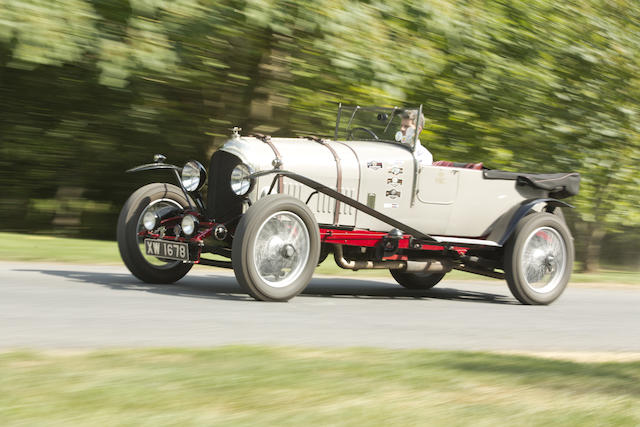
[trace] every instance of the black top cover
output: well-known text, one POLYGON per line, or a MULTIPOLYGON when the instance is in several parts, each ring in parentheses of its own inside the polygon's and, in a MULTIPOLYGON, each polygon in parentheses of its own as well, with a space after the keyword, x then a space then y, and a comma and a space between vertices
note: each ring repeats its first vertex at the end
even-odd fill
POLYGON ((576 195, 579 191, 580 179, 580 174, 575 172, 571 173, 543 174, 510 172, 498 170, 483 170, 484 179, 516 180, 519 185, 527 185, 549 191, 549 196, 555 198, 564 198, 576 195))

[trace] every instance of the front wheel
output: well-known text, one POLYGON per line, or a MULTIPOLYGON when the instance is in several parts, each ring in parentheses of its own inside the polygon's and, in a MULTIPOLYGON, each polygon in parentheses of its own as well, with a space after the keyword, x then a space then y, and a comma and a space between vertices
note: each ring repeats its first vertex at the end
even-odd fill
POLYGON ((392 276, 398 284, 408 289, 419 290, 427 290, 432 288, 442 280, 446 273, 408 273, 397 270, 389 270, 392 276))
POLYGON ((263 301, 287 301, 301 292, 310 281, 320 255, 320 242, 319 229, 314 216, 307 206, 298 200, 286 195, 277 194, 267 196, 259 200, 244 214, 237 227, 232 246, 232 262, 235 275, 240 286, 254 298, 263 301))
POLYGON ((566 224, 559 216, 547 213, 538 213, 527 216, 520 222, 505 248, 504 266, 505 276, 511 292, 515 298, 523 304, 534 305, 546 305, 554 301, 562 294, 568 283, 573 266, 574 256, 573 240, 566 224))
POLYGON ((144 282, 161 284, 172 283, 182 278, 192 268, 193 264, 180 261, 168 260, 146 255, 144 247, 144 238, 139 235, 144 230, 143 219, 146 212, 154 212, 159 218, 165 212, 185 209, 188 205, 187 201, 179 188, 173 185, 160 183, 153 183, 140 188, 130 196, 124 205, 119 216, 117 228, 117 236, 118 246, 122 259, 126 266, 133 275, 144 282))

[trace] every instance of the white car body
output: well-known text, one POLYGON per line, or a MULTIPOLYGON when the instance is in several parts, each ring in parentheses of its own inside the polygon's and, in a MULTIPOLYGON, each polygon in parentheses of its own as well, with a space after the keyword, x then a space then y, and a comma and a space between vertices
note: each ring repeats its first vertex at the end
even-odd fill
MULTIPOLYGON (((270 138, 271 142, 281 156, 281 168, 305 176, 335 190, 337 185, 338 166, 341 170, 341 193, 425 233, 446 240, 447 236, 474 240, 487 239, 498 219, 524 200, 548 197, 546 190, 519 185, 513 180, 484 179, 482 170, 419 164, 416 160, 413 152, 405 146, 395 143, 364 141, 337 141, 325 140, 323 144, 306 138, 270 138), (332 150, 338 155, 338 162, 334 157, 332 150)), ((336 222, 335 213, 336 201, 323 193, 312 198, 308 205, 314 213, 319 224, 378 231, 389 231, 389 225, 341 202, 336 222)), ((236 156, 256 172, 272 170, 276 155, 271 147, 259 138, 238 136, 229 141, 220 149, 236 156)), ((315 190, 284 176, 283 192, 304 202, 315 190)), ((255 189, 247 196, 252 203, 268 194, 274 176, 257 177, 255 189)), ((488 244, 497 243, 489 239, 488 244)))

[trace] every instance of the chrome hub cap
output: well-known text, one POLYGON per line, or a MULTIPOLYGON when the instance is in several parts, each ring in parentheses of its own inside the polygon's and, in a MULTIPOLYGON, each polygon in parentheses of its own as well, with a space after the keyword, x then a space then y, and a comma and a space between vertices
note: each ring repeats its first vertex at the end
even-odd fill
POLYGON ((285 258, 291 258, 295 253, 295 249, 292 245, 288 244, 286 244, 282 246, 281 255, 285 258))
POLYGON ((291 212, 281 211, 269 216, 261 226, 257 233, 253 251, 254 266, 261 279, 270 286, 278 288, 285 287, 292 283, 299 277, 307 263, 310 251, 310 238, 308 230, 300 217, 291 212))
POLYGON ((555 229, 548 227, 540 227, 533 231, 527 239, 524 245, 520 262, 520 266, 526 283, 529 288, 540 293, 549 293, 559 285, 565 272, 567 263, 567 249, 563 238, 555 229))

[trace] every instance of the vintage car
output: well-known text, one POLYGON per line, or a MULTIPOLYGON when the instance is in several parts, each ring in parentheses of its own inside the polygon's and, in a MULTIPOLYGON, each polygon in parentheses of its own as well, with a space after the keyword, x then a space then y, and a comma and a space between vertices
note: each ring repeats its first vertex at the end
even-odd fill
POLYGON ((134 276, 147 283, 172 283, 186 275, 195 263, 233 269, 241 289, 260 301, 287 301, 305 289, 317 265, 332 253, 338 266, 348 270, 388 269, 399 285, 416 290, 426 290, 436 285, 452 268, 506 281, 513 296, 524 304, 549 304, 560 296, 569 281, 574 257, 573 239, 559 208, 572 206, 558 199, 578 194, 579 173, 542 174, 518 173, 489 169, 478 163, 424 162, 416 156, 420 143, 412 121, 415 137, 406 139, 399 131, 403 117, 422 117, 422 109, 339 106, 333 139, 308 136, 277 138, 259 134, 243 136, 237 127, 228 141, 211 156, 208 175, 201 163, 191 160, 181 167, 165 163, 166 156, 155 154, 153 163, 135 167, 127 172, 164 169, 174 174, 177 183, 152 183, 136 190, 125 203, 118 220, 118 244, 123 261, 134 276), (206 194, 200 190, 208 183, 206 194))

